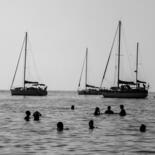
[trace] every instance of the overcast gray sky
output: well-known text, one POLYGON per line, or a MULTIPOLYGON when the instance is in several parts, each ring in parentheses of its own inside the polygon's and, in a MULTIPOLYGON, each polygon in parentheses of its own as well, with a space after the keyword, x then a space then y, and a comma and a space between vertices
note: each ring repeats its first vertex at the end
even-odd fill
POLYGON ((100 85, 102 76, 110 49, 115 31, 117 26, 118 20, 122 20, 125 33, 125 38, 127 43, 128 51, 132 53, 136 51, 136 42, 140 42, 140 47, 141 63, 143 67, 143 78, 150 83, 151 90, 155 90, 155 71, 154 67, 155 63, 155 0, 1 0, 0 3, 0 71, 1 78, 0 83, 0 89, 9 89, 13 76, 20 50, 25 32, 28 31, 33 53, 34 53, 36 63, 39 74, 44 83, 48 84, 48 89, 53 90, 76 90, 77 88, 78 82, 85 53, 85 48, 88 47, 89 51, 89 60, 88 79, 91 84, 100 85))

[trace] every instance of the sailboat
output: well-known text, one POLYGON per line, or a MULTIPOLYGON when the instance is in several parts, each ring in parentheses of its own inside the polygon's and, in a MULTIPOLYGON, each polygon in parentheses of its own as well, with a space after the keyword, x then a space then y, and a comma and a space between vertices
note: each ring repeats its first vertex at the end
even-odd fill
POLYGON ((26 71, 27 67, 26 69, 27 59, 27 43, 28 33, 26 32, 24 39, 23 46, 22 44, 22 49, 19 56, 17 64, 13 78, 10 89, 11 93, 11 95, 15 95, 32 96, 46 96, 47 94, 47 86, 44 84, 40 83, 36 81, 30 81, 26 79, 26 71), (21 59, 21 56, 23 51, 24 51, 24 71, 23 86, 19 87, 13 87, 14 82, 18 68, 20 59, 21 59), (23 49, 25 45, 25 49, 23 50, 23 49))
POLYGON ((88 68, 87 70, 88 64, 88 48, 86 48, 86 53, 84 61, 82 68, 82 72, 81 73, 79 82, 78 87, 78 94, 81 95, 101 95, 102 94, 100 88, 99 87, 88 84, 87 79, 87 72, 88 68), (83 71, 84 69, 84 65, 85 67, 85 88, 81 90, 80 88, 81 84, 81 80, 83 71))
MULTIPOLYGON (((117 32, 119 36, 117 37, 119 38, 118 43, 118 60, 117 67, 118 65, 117 74, 117 86, 114 86, 108 89, 109 88, 104 88, 102 91, 104 97, 107 98, 146 98, 148 95, 148 88, 145 81, 142 81, 138 80, 138 51, 139 43, 137 43, 137 47, 136 70, 135 69, 136 77, 136 82, 130 81, 124 81, 120 79, 120 67, 121 63, 120 59, 121 53, 121 21, 119 21, 116 33, 115 34, 115 35, 112 46, 113 47, 117 32)), ((112 52, 112 48, 111 48, 107 63, 102 80, 101 85, 102 86, 103 81, 105 77, 107 69, 111 55, 112 52)))

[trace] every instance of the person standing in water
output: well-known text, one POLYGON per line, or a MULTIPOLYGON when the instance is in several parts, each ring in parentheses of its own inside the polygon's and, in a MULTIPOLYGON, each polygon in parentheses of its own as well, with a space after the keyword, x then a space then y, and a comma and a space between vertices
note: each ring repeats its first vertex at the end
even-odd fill
POLYGON ((58 122, 57 125, 57 131, 63 131, 64 127, 63 123, 62 122, 58 122))
POLYGON ((95 116, 99 116, 100 114, 100 108, 98 107, 96 107, 94 113, 95 116))
POLYGON ((140 132, 146 132, 146 125, 145 124, 141 124, 140 128, 139 129, 140 132))
POLYGON ((124 108, 124 105, 120 105, 120 108, 121 110, 119 114, 121 116, 126 116, 126 112, 124 108))
POLYGON ((108 106, 106 112, 105 110, 105 114, 113 114, 115 113, 111 110, 111 106, 108 106))
POLYGON ((64 128, 64 126, 63 122, 58 122, 57 125, 57 131, 62 132, 64 130, 69 130, 69 128, 64 128))
POLYGON ((75 106, 73 104, 71 107, 71 110, 74 110, 75 108, 75 106))
POLYGON ((25 113, 26 115, 24 119, 27 121, 31 120, 30 119, 31 112, 30 111, 26 111, 25 113))
POLYGON ((34 121, 39 121, 40 120, 40 116, 42 116, 40 112, 37 111, 33 113, 34 121))
POLYGON ((89 129, 94 129, 95 127, 94 126, 94 122, 95 121, 91 120, 89 122, 89 129))

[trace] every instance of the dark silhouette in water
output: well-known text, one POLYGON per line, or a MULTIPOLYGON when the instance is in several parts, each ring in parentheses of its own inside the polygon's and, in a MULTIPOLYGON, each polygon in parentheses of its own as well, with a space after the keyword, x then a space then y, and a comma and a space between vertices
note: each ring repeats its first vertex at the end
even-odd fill
POLYGON ((120 108, 121 110, 119 114, 121 116, 126 116, 126 112, 124 108, 124 105, 120 105, 120 108))
POLYGON ((35 121, 39 121, 40 120, 40 116, 42 116, 40 112, 36 111, 33 113, 33 116, 35 121))
POLYGON ((64 126, 62 122, 58 122, 57 125, 57 131, 61 132, 61 131, 65 130, 69 130, 69 128, 64 128, 64 126))
POLYGON ((95 116, 99 116, 100 114, 100 109, 101 108, 97 107, 96 106, 94 114, 95 116))
POLYGON ((63 123, 62 122, 58 122, 57 125, 57 131, 63 131, 64 127, 63 123))
POLYGON ((31 112, 30 111, 26 111, 25 113, 26 115, 24 119, 27 121, 31 120, 30 119, 31 112))
POLYGON ((146 130, 146 125, 142 124, 141 123, 140 129, 139 127, 140 132, 145 132, 146 130))
POLYGON ((95 127, 94 126, 94 122, 95 121, 91 120, 89 122, 89 129, 94 129, 95 127))
POLYGON ((73 104, 71 107, 71 110, 74 110, 75 108, 73 104))
POLYGON ((106 112, 105 110, 105 114, 113 114, 115 113, 111 110, 111 106, 108 106, 106 112))

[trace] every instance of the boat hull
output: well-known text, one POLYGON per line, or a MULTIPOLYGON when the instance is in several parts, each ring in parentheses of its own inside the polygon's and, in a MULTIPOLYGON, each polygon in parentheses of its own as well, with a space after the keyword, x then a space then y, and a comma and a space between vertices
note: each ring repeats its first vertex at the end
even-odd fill
POLYGON ((46 96, 47 94, 47 90, 39 89, 29 89, 23 90, 25 89, 21 90, 23 89, 19 90, 21 89, 17 90, 19 89, 11 89, 11 95, 27 96, 46 96))
POLYGON ((93 89, 84 89, 82 90, 78 90, 78 94, 81 95, 102 95, 102 91, 93 89))
POLYGON ((135 91, 137 90, 129 91, 118 91, 108 90, 104 90, 102 93, 104 98, 146 98, 148 95, 148 91, 146 90, 139 90, 135 91))

